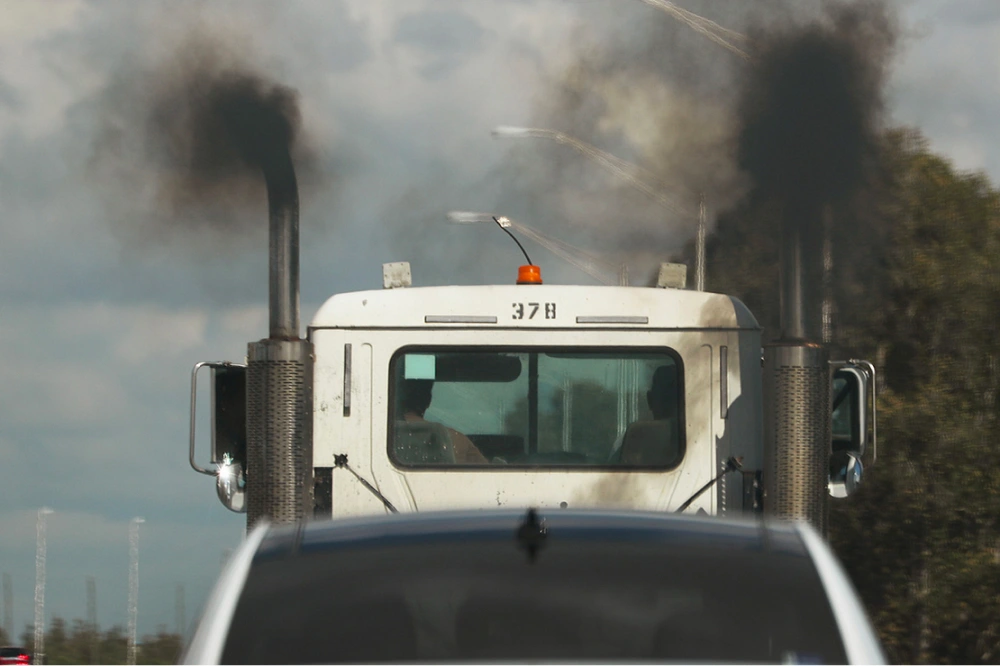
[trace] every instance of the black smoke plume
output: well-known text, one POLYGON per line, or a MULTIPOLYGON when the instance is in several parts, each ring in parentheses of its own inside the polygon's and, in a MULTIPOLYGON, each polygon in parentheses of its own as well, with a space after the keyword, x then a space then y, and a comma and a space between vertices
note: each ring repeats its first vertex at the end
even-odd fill
POLYGON ((176 201, 212 199, 220 188, 231 187, 235 181, 285 170, 295 138, 299 117, 295 92, 288 88, 267 82, 254 74, 242 71, 212 72, 202 70, 191 72, 176 88, 170 87, 154 105, 149 126, 152 134, 162 145, 168 164, 176 173, 166 194, 176 201))
POLYGON ((753 60, 747 69, 737 108, 739 165, 752 182, 746 205, 766 206, 778 216, 776 227, 781 229, 782 270, 789 273, 781 278, 782 314, 781 331, 819 340, 822 315, 819 304, 833 284, 832 266, 851 261, 849 253, 862 237, 863 220, 851 209, 860 192, 873 181, 883 127, 884 89, 897 28, 885 4, 879 0, 864 0, 851 3, 827 3, 820 18, 801 25, 760 30, 753 34, 753 60), (802 256, 801 300, 793 297, 795 279, 791 263, 796 243, 802 256))
MULTIPOLYGON (((709 232, 723 216, 743 215, 749 207, 774 213, 756 218, 783 217, 805 231, 814 261, 824 211, 831 211, 843 236, 854 222, 846 212, 852 200, 867 185, 876 156, 884 104, 884 90, 898 31, 893 13, 883 1, 835 2, 831 0, 762 0, 748 3, 686 0, 678 5, 744 37, 730 39, 750 57, 746 60, 669 15, 641 3, 614 8, 616 16, 595 17, 588 5, 588 26, 602 18, 603 36, 596 44, 580 38, 577 56, 548 86, 536 109, 537 125, 561 131, 642 166, 687 213, 677 213, 627 186, 564 146, 532 144, 511 150, 509 206, 528 219, 565 220, 563 234, 572 228, 604 256, 628 262, 635 276, 676 255, 695 234, 699 194, 707 204, 709 232)), ((758 233, 775 235, 770 221, 758 233)))
POLYGON ((167 170, 159 191, 161 199, 175 208, 216 204, 260 185, 262 175, 270 191, 296 189, 290 156, 295 152, 303 152, 298 144, 301 134, 297 91, 273 81, 244 64, 224 61, 209 43, 187 44, 184 54, 160 73, 150 102, 147 129, 150 147, 167 170))
POLYGON ((883 2, 868 1, 849 4, 829 3, 822 18, 809 24, 778 29, 761 28, 752 33, 753 61, 747 68, 738 107, 740 167, 751 177, 753 196, 784 204, 800 224, 819 225, 819 211, 825 206, 847 203, 865 183, 877 154, 884 103, 884 83, 896 35, 893 22, 883 2))
POLYGON ((268 193, 288 198, 296 191, 296 170, 308 185, 317 168, 314 153, 302 129, 298 92, 269 75, 245 49, 235 48, 222 38, 195 32, 158 58, 143 60, 118 72, 104 96, 105 115, 97 139, 94 163, 111 200, 109 208, 119 220, 126 237, 146 241, 193 230, 215 232, 228 243, 237 239, 232 230, 265 231, 268 193))
MULTIPOLYGON (((643 3, 581 4, 581 33, 572 39, 573 55, 568 65, 548 74, 531 121, 534 126, 557 130, 642 167, 653 189, 663 192, 673 205, 667 206, 584 156, 564 146, 537 142, 512 147, 500 205, 525 219, 549 225, 548 232, 586 246, 612 262, 628 262, 632 277, 655 273, 660 262, 670 260, 696 232, 700 200, 706 201, 710 230, 716 215, 738 204, 747 190, 747 179, 738 166, 738 92, 748 66, 742 58, 660 9, 643 3)), ((816 15, 817 0, 756 0, 752 2, 719 2, 712 0, 685 0, 682 7, 737 32, 747 33, 749 26, 816 15)))

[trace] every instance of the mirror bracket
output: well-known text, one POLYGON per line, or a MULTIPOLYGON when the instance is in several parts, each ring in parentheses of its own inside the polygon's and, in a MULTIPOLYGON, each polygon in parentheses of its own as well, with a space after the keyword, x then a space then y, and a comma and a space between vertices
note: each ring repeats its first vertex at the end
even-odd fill
POLYGON ((867 373, 871 390, 871 403, 872 447, 872 459, 871 463, 874 464, 877 458, 877 380, 876 369, 873 363, 866 360, 854 359, 847 361, 855 366, 863 368, 867 373))

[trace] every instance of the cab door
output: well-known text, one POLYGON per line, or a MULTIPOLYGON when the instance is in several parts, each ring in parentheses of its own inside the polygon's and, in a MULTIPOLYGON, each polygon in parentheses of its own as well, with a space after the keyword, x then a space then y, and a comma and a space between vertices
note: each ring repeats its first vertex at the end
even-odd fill
POLYGON ((322 329, 313 332, 312 337, 316 350, 314 408, 314 467, 317 480, 317 501, 319 514, 335 517, 381 513, 386 510, 382 501, 362 484, 341 462, 366 480, 374 480, 372 457, 372 414, 373 410, 372 367, 373 346, 364 334, 356 330, 322 329))

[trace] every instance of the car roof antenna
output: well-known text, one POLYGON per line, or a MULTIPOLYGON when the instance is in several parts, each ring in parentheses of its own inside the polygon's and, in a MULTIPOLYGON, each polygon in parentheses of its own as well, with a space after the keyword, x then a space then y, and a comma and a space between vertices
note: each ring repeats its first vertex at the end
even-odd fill
POLYGON ((535 508, 529 508, 515 535, 519 546, 527 551, 529 562, 534 563, 540 549, 544 546, 548 533, 544 518, 540 518, 535 508))

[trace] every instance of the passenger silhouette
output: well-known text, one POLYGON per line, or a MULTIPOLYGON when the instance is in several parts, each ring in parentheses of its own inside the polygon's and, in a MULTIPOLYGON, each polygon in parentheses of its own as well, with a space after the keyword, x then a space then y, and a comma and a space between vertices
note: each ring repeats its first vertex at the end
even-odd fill
MULTIPOLYGON (((426 420, 424 416, 432 401, 433 380, 425 379, 405 379, 402 384, 402 396, 403 420, 408 423, 434 423, 426 420)), ((450 445, 454 453, 455 464, 488 464, 488 461, 469 438, 456 430, 442 425, 447 433, 450 445)))

